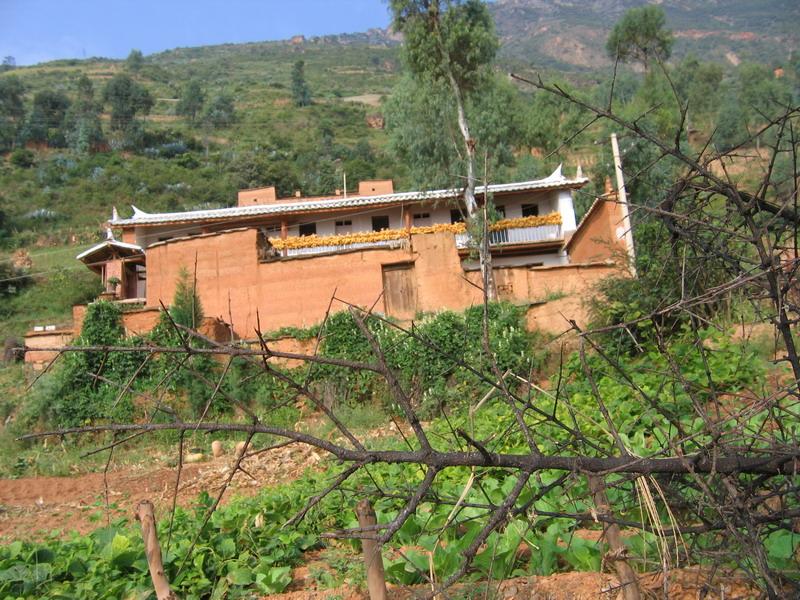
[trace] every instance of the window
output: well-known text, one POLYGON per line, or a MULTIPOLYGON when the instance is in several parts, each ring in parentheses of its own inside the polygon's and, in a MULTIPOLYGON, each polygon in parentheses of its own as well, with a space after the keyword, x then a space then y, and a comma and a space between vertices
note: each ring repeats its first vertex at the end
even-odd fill
POLYGON ((352 232, 352 220, 339 220, 335 221, 335 232, 337 235, 348 234, 352 232))
POLYGON ((495 210, 497 214, 500 219, 504 219, 506 216, 506 211, 505 206, 500 205, 502 206, 495 206, 495 210))
POLYGON ((430 213, 426 212, 422 213, 413 213, 413 222, 414 226, 424 226, 430 224, 430 213))
POLYGON ((451 224, 455 223, 459 223, 464 221, 463 215, 460 209, 452 209, 450 212, 450 220, 451 224))
POLYGON ((389 221, 389 215, 382 215, 378 216, 372 216, 372 231, 376 232, 386 230, 390 228, 389 221))
POLYGON ((305 236, 316 235, 316 223, 309 223, 305 224, 299 224, 299 236, 305 236))
POLYGON ((522 217, 539 216, 539 204, 524 204, 521 206, 522 212, 522 217))

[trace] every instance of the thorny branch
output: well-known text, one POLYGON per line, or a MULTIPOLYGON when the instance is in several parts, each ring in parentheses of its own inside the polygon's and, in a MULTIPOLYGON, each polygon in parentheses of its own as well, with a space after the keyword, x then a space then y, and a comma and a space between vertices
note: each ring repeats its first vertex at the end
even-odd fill
MULTIPOLYGON (((797 435, 800 366, 794 333, 800 319, 797 244, 797 168, 795 130, 800 110, 791 108, 757 132, 777 131, 772 156, 754 193, 744 190, 725 170, 726 155, 707 150, 692 156, 681 145, 688 107, 681 105, 679 130, 665 142, 638 122, 616 115, 611 104, 599 108, 555 85, 514 76, 519 81, 572 102, 592 114, 590 124, 607 121, 655 147, 660 161, 667 157, 681 164, 681 173, 667 189, 653 190, 652 202, 633 206, 639 219, 653 218, 669 231, 672 253, 681 266, 681 278, 695 283, 681 291, 680 299, 633 319, 606 327, 583 330, 573 321, 569 330, 578 341, 580 364, 598 411, 591 420, 611 440, 598 440, 584 431, 588 419, 564 393, 560 374, 554 390, 545 391, 519 373, 508 379, 493 360, 487 369, 446 354, 416 330, 332 297, 312 355, 274 351, 258 330, 256 345, 216 342, 171 322, 181 346, 70 346, 52 349, 60 355, 76 352, 135 352, 144 361, 131 379, 117 384, 119 396, 135 393, 169 418, 167 422, 101 424, 27 434, 23 439, 108 432, 116 437, 101 449, 109 451, 140 434, 172 430, 180 435, 178 471, 173 497, 173 512, 181 471, 186 434, 194 432, 236 432, 246 435, 246 447, 266 436, 269 450, 290 443, 309 444, 345 465, 286 525, 294 526, 331 493, 342 490, 353 475, 379 464, 417 465, 425 475, 410 489, 406 482, 395 482, 394 488, 375 485, 374 495, 403 499, 403 506, 390 522, 370 528, 330 532, 329 537, 373 538, 386 544, 423 505, 454 506, 446 526, 464 525, 456 517, 467 509, 480 511, 481 528, 463 555, 461 565, 430 593, 436 595, 466 574, 491 537, 514 518, 526 518, 529 528, 556 518, 576 523, 596 522, 649 532, 661 539, 717 533, 689 546, 700 556, 710 557, 714 564, 738 563, 774 599, 795 588, 771 567, 763 545, 767 535, 797 528, 800 456, 797 435), (394 372, 370 327, 373 322, 396 329, 473 375, 488 395, 476 408, 494 401, 512 411, 487 441, 451 424, 449 437, 433 433, 418 415, 413 387, 394 372), (715 348, 707 348, 698 332, 709 320, 707 308, 720 304, 734 295, 748 300, 762 321, 772 324, 785 349, 779 360, 789 364, 792 375, 761 394, 745 389, 734 399, 718 390, 708 361, 715 348), (322 398, 308 374, 297 380, 274 366, 276 358, 376 374, 383 379, 399 410, 398 446, 406 449, 376 449, 353 432, 322 398), (226 357, 226 366, 216 378, 195 373, 225 403, 238 405, 248 421, 207 421, 209 402, 199 420, 184 419, 159 396, 133 390, 134 378, 153 356, 181 356, 181 365, 192 356, 226 357), (243 360, 262 375, 287 385, 297 397, 306 398, 336 427, 336 435, 329 438, 268 424, 222 390, 233 360, 243 360), (621 359, 603 344, 608 332, 629 331, 640 324, 653 327, 657 350, 666 364, 658 389, 644 388, 621 359), (599 361, 603 375, 616 379, 634 399, 666 422, 650 432, 655 441, 647 455, 637 457, 627 444, 622 415, 612 413, 598 379, 598 369, 590 359, 599 361), (318 354, 329 316, 337 302, 350 312, 375 357, 372 363, 337 359, 318 354), (699 385, 685 377, 680 359, 665 341, 665 323, 678 315, 685 318, 702 360, 706 383, 699 385), (788 134, 794 155, 793 194, 776 199, 771 181, 776 155, 788 134), (671 388, 687 395, 698 424, 694 431, 686 431, 679 414, 660 400, 671 388), (449 497, 437 490, 437 482, 450 470, 467 468, 471 476, 460 498, 449 497), (503 471, 513 483, 501 501, 493 500, 482 484, 485 473, 503 471), (649 494, 648 506, 666 503, 663 521, 655 508, 638 519, 628 517, 633 501, 615 501, 619 497, 636 498, 638 493, 649 494), (540 503, 543 497, 557 489, 575 498, 575 510, 554 510, 540 503), (594 509, 587 478, 592 477, 594 488, 615 491, 608 506, 594 509), (511 437, 524 442, 516 453, 502 450, 511 437), (735 557, 725 546, 735 542, 742 551, 735 557), (469 497, 470 485, 485 499, 469 497), (686 252, 694 262, 687 273, 686 252)), ((204 526, 249 455, 242 451, 203 521, 204 526)), ((627 173, 633 186, 641 173, 627 173)), ((487 339, 469 341, 490 348, 487 339)), ((88 375, 109 382, 102 372, 88 375)))

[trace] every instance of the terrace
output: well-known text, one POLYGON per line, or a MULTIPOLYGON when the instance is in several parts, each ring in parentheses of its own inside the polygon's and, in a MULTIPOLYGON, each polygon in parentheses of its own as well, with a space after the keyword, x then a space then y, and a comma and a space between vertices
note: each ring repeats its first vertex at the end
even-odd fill
MULTIPOLYGON (((362 249, 395 248, 403 247, 413 235, 446 232, 454 234, 456 246, 461 251, 473 245, 471 234, 467 232, 465 223, 440 224, 404 229, 390 229, 374 232, 365 231, 341 235, 319 236, 314 235, 279 238, 271 238, 267 241, 271 250, 264 258, 275 260, 281 258, 336 253, 362 249)), ((562 223, 561 215, 557 212, 546 215, 501 220, 490 225, 490 243, 492 247, 529 246, 557 243, 563 241, 562 223)))

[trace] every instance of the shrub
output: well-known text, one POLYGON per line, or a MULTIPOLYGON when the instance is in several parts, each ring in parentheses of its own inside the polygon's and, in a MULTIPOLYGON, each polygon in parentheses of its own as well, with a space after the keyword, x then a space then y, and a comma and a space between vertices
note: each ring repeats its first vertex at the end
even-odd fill
MULTIPOLYGON (((470 308, 463 314, 448 311, 422 316, 414 325, 414 337, 408 336, 376 318, 367 317, 366 324, 385 354, 386 362, 399 376, 403 384, 414 391, 415 400, 422 417, 437 415, 443 408, 475 397, 479 378, 475 371, 495 380, 491 363, 482 343, 483 307, 470 308)), ((493 303, 488 307, 490 349, 500 371, 511 370, 525 376, 533 369, 541 367, 545 358, 544 353, 533 353, 532 348, 536 337, 525 330, 523 309, 507 303, 493 303)), ((337 367, 322 366, 314 368, 314 377, 328 395, 340 400, 345 398, 357 402, 374 402, 388 406, 393 402, 382 377, 371 372, 359 372, 337 367)), ((331 316, 325 328, 321 352, 324 356, 362 362, 374 363, 376 359, 368 342, 347 311, 331 316)))
POLYGON ((13 151, 10 156, 10 163, 21 168, 29 168, 35 165, 35 155, 31 150, 19 148, 13 151))
MULTIPOLYGON (((67 354, 61 369, 56 373, 44 397, 50 400, 39 416, 65 427, 78 426, 99 419, 114 418, 123 419, 132 416, 133 407, 128 394, 117 400, 118 391, 115 386, 104 385, 92 375, 102 376, 117 381, 128 380, 145 357, 137 353, 108 353, 100 351, 86 351, 67 354)), ((135 340, 124 340, 124 330, 121 324, 121 312, 119 306, 109 302, 102 301, 88 305, 81 334, 74 344, 82 346, 100 346, 135 345, 135 340)))

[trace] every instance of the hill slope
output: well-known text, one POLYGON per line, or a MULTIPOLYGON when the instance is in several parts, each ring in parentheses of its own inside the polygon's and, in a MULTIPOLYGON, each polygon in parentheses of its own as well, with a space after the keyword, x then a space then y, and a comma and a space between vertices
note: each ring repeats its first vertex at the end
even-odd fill
MULTIPOLYGON (((609 31, 626 9, 644 4, 635 0, 497 0, 491 6, 502 44, 502 57, 546 67, 569 70, 598 68, 609 64, 604 47, 609 31)), ((791 51, 800 47, 800 4, 791 0, 675 0, 657 3, 665 10, 668 27, 673 30, 676 40, 674 54, 679 57, 691 52, 706 60, 725 61, 733 65, 746 60, 768 63, 775 61, 779 64, 787 59, 791 51)))

